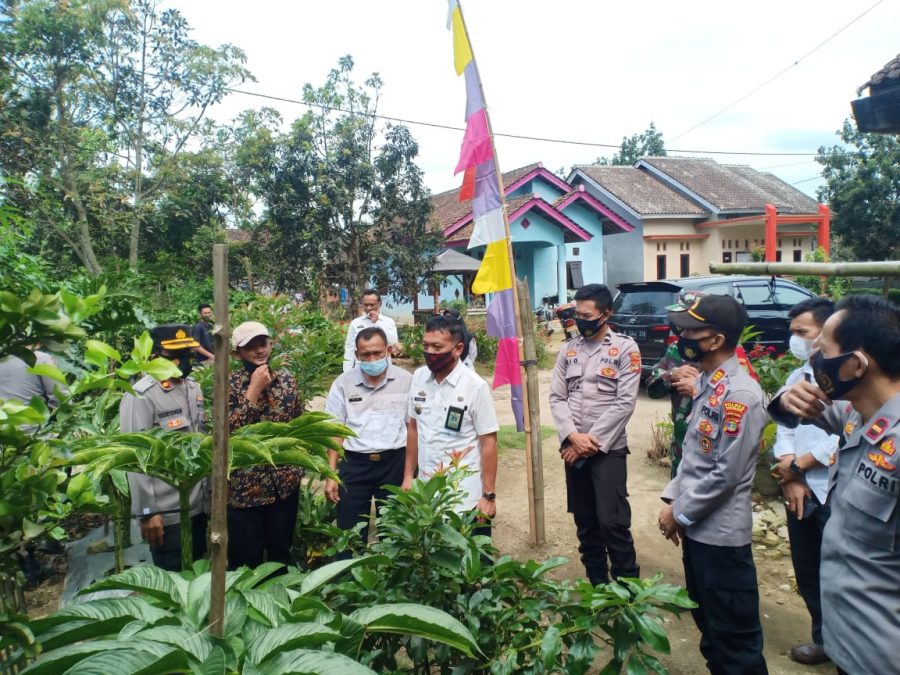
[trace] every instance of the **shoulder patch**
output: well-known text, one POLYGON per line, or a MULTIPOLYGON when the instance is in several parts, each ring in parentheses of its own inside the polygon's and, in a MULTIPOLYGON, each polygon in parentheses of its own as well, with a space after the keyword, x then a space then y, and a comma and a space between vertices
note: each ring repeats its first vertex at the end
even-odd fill
POLYGON ((157 380, 150 375, 146 375, 136 382, 133 386, 133 390, 137 393, 142 394, 151 389, 154 384, 157 384, 157 380))
POLYGON ((717 384, 726 374, 725 369, 720 368, 711 376, 710 381, 711 384, 717 384))
POLYGON ((885 417, 879 417, 871 423, 865 433, 866 438, 874 443, 879 441, 888 429, 889 423, 885 417))
POLYGON ((724 419, 723 428, 724 433, 731 436, 739 435, 740 429, 741 421, 749 406, 745 404, 734 401, 725 401, 723 406, 725 415, 724 419))
POLYGON ((641 368, 641 356, 638 351, 634 351, 630 353, 630 372, 640 372, 641 368))

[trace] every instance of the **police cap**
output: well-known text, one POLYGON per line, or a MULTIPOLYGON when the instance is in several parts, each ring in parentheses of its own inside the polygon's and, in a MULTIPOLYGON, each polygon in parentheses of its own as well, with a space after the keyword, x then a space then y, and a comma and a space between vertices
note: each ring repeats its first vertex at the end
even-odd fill
POLYGON ((155 351, 159 351, 163 349, 173 351, 197 347, 201 345, 192 337, 190 327, 185 324, 164 324, 153 327, 149 332, 153 342, 155 351))

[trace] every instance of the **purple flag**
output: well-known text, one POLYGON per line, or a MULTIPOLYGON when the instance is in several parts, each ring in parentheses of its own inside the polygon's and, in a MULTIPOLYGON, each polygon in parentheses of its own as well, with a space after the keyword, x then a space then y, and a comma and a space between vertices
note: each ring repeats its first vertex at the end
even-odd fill
POLYGON ((501 338, 517 337, 513 296, 513 292, 511 288, 494 293, 487 311, 487 331, 488 335, 501 338))
POLYGON ((472 207, 473 218, 477 218, 492 210, 500 207, 501 203, 495 165, 493 157, 477 166, 472 207))
MULTIPOLYGON (((518 432, 524 432, 525 428, 524 423, 524 409, 522 383, 511 385, 511 403, 516 423, 516 428, 518 432)), ((541 433, 539 428, 536 433, 541 433)), ((535 433, 535 429, 531 431, 535 433)))
POLYGON ((465 119, 468 120, 471 115, 484 107, 484 103, 474 60, 466 66, 464 71, 467 101, 466 106, 465 119))

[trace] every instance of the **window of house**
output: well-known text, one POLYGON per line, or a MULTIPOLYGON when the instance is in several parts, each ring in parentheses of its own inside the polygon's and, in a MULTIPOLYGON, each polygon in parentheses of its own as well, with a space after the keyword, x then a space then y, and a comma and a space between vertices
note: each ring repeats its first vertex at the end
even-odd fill
POLYGON ((666 272, 666 255, 657 255, 657 279, 665 279, 667 275, 666 272))
POLYGON ((781 250, 777 250, 776 253, 776 262, 781 262, 782 260, 782 252, 781 250))
POLYGON ((732 261, 732 254, 729 250, 728 252, 723 252, 722 257, 722 262, 725 263, 731 263, 732 261))
POLYGON ((686 277, 690 276, 690 254, 680 254, 680 277, 686 277))
POLYGON ((802 250, 796 248, 793 252, 793 261, 796 262, 802 262, 802 250))

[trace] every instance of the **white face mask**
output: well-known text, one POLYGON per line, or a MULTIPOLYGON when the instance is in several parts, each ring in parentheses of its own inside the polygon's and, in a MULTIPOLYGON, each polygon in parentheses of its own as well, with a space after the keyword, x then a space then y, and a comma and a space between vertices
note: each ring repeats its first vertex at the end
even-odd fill
POLYGON ((804 362, 808 360, 812 353, 815 340, 805 338, 795 335, 791 335, 789 343, 789 349, 792 355, 804 362))

